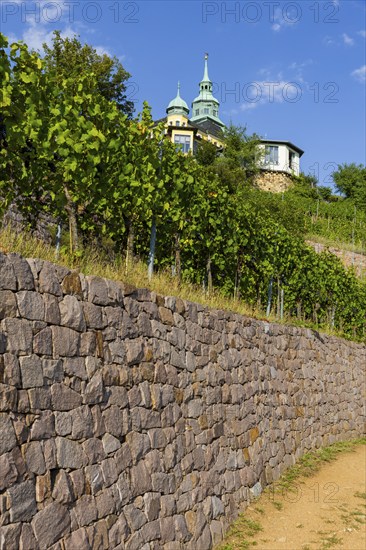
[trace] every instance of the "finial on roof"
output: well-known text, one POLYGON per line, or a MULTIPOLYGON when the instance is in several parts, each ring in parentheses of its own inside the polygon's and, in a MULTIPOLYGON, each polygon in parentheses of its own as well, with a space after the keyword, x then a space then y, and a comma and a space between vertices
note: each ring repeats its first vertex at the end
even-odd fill
POLYGON ((205 63, 204 72, 203 81, 209 81, 208 70, 208 52, 207 54, 206 52, 204 57, 205 63))

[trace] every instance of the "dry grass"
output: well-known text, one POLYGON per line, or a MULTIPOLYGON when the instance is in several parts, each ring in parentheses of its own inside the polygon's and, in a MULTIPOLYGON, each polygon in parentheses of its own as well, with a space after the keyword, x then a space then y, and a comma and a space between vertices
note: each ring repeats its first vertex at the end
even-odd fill
MULTIPOLYGON (((319 330, 313 323, 301 321, 297 319, 286 315, 281 321, 273 315, 266 317, 265 313, 242 301, 224 295, 218 290, 209 293, 201 287, 188 283, 178 283, 177 279, 171 276, 168 272, 160 271, 155 273, 150 282, 147 273, 147 267, 142 261, 134 262, 127 272, 124 259, 119 257, 110 258, 106 253, 102 253, 94 248, 87 248, 76 258, 71 256, 64 246, 57 257, 55 253, 55 247, 47 244, 33 237, 25 232, 16 232, 8 227, 0 229, 0 252, 6 253, 15 252, 26 258, 36 258, 59 264, 87 275, 94 275, 127 283, 139 288, 147 288, 163 295, 179 297, 186 300, 201 304, 210 308, 229 311, 253 318, 270 322, 309 328, 319 330)), ((329 327, 320 329, 326 334, 339 337, 345 336, 329 327)))

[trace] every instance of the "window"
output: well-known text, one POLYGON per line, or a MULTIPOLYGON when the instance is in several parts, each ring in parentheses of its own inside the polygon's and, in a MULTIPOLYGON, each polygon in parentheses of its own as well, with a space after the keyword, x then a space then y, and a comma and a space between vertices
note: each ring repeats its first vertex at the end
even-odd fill
POLYGON ((292 169, 294 168, 295 153, 294 153, 291 151, 289 151, 289 168, 292 169))
POLYGON ((204 114, 209 114, 209 109, 208 108, 204 108, 204 114))
POLYGON ((199 114, 199 109, 196 109, 195 114, 197 117, 199 114))
POLYGON ((213 116, 217 116, 217 111, 215 110, 213 110, 213 116))
POLYGON ((188 153, 190 150, 191 139, 189 135, 182 135, 176 134, 174 137, 174 142, 176 145, 177 149, 183 152, 184 153, 188 153))
POLYGON ((180 122, 178 119, 176 122, 176 126, 180 126, 180 122))
POLYGON ((278 165, 278 146, 265 146, 265 161, 264 159, 265 164, 274 164, 278 165))
POLYGON ((169 123, 169 125, 172 125, 173 124, 171 120, 169 123))

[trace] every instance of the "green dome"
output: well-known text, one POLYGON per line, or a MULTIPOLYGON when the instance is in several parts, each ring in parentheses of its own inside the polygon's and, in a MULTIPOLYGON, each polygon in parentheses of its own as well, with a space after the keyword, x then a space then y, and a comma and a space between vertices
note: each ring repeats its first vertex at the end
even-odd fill
POLYGON ((178 85, 177 96, 172 100, 171 100, 166 110, 168 114, 174 113, 178 114, 179 113, 187 115, 189 112, 189 108, 187 104, 180 96, 180 84, 178 81, 178 85))

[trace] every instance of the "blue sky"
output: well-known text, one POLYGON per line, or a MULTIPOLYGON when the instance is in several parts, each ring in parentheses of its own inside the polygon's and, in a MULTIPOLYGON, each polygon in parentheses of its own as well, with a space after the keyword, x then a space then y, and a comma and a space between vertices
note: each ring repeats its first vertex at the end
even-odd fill
POLYGON ((136 111, 140 112, 144 99, 150 103, 155 119, 164 116, 166 106, 176 94, 177 80, 181 81, 181 94, 189 106, 198 92, 198 84, 203 74, 203 55, 209 52, 209 75, 214 84, 215 95, 220 101, 220 116, 223 122, 246 126, 248 131, 270 139, 290 140, 304 150, 301 167, 304 172, 317 174, 321 184, 331 185, 330 175, 337 165, 346 162, 365 163, 365 126, 366 34, 365 30, 366 4, 363 0, 300 0, 292 2, 273 1, 171 1, 139 0, 133 1, 43 0, 36 2, 28 0, 1 1, 1 30, 12 39, 22 39, 30 46, 40 50, 44 41, 49 42, 53 29, 60 29, 67 37, 77 33, 83 42, 87 42, 102 52, 117 56, 132 76, 128 91, 130 98, 136 102, 136 111))

